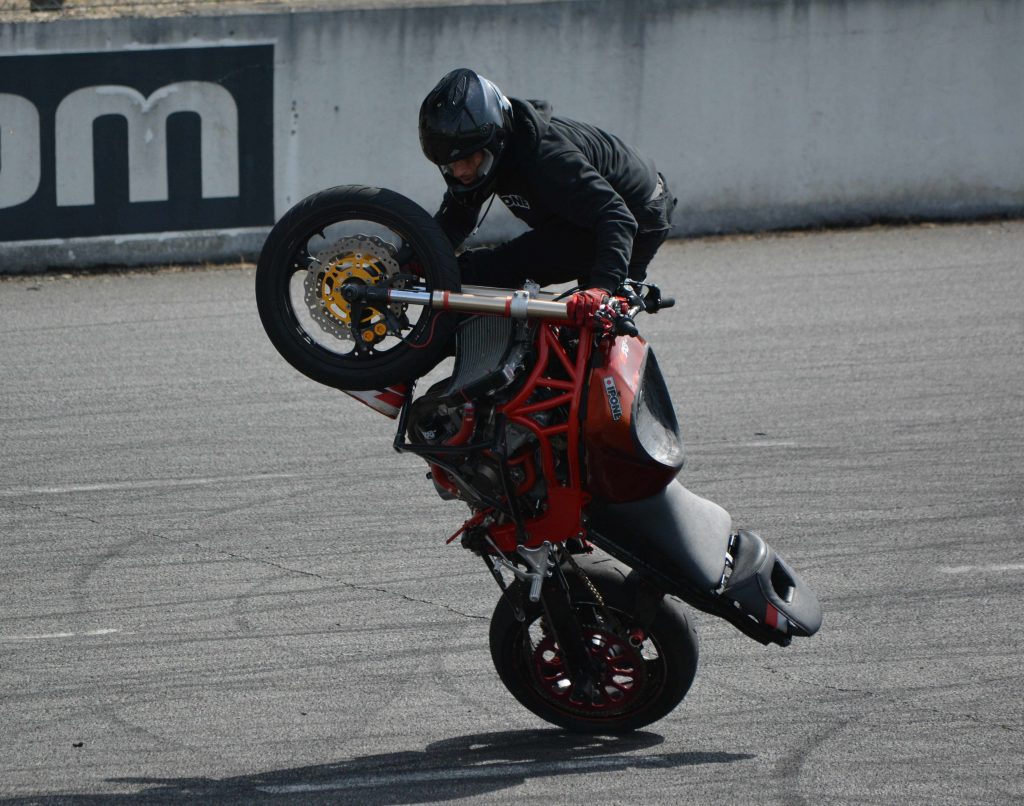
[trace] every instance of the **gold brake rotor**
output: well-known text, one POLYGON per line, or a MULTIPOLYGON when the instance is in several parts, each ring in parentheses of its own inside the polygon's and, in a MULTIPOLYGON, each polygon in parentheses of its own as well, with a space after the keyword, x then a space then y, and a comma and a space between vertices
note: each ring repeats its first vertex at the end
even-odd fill
MULTIPOLYGON (((351 304, 343 297, 342 290, 345 285, 353 282, 364 285, 376 285, 384 274, 377 262, 376 256, 353 252, 342 255, 333 263, 325 268, 319 287, 320 301, 327 313, 346 326, 351 327, 353 314, 351 304)), ((361 324, 368 323, 377 312, 374 308, 364 307, 361 324)))
MULTIPOLYGON (((353 340, 357 338, 364 344, 370 346, 379 342, 387 335, 389 330, 384 310, 364 305, 359 321, 355 323, 352 305, 343 295, 343 289, 347 284, 377 285, 399 271, 392 246, 376 237, 358 235, 339 240, 329 248, 314 255, 304 282, 306 304, 311 316, 323 330, 340 339, 353 340)), ((397 317, 402 314, 402 305, 390 305, 390 312, 397 317)))

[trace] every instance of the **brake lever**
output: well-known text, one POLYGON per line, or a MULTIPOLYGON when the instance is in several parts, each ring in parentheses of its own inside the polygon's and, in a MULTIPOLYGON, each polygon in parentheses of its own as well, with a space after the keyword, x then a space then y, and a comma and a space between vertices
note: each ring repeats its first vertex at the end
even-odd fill
POLYGON ((637 293, 635 289, 631 284, 627 282, 620 287, 621 296, 626 299, 630 308, 638 308, 641 310, 646 310, 646 301, 641 295, 637 293))
POLYGON ((672 297, 662 296, 660 288, 656 285, 652 284, 647 284, 647 292, 642 299, 643 306, 646 311, 653 314, 662 309, 673 307, 677 301, 672 297))

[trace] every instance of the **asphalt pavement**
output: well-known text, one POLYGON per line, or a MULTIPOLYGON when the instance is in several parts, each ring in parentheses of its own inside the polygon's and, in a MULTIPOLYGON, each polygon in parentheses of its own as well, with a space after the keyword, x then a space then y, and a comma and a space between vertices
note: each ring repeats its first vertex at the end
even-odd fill
POLYGON ((568 736, 533 717, 501 688, 487 651, 487 623, 498 592, 479 560, 446 541, 466 517, 463 505, 438 500, 419 459, 391 451, 394 423, 291 370, 265 338, 255 311, 252 268, 213 268, 106 275, 25 277, 0 279, 0 803, 507 803, 967 804, 1024 802, 1024 643, 1020 623, 1024 552, 1024 221, 679 241, 662 248, 651 274, 680 304, 641 323, 665 371, 688 444, 684 484, 728 508, 737 525, 759 530, 819 594, 826 614, 821 633, 785 649, 761 647, 726 624, 696 613, 702 659, 691 693, 669 717, 629 737, 568 736))

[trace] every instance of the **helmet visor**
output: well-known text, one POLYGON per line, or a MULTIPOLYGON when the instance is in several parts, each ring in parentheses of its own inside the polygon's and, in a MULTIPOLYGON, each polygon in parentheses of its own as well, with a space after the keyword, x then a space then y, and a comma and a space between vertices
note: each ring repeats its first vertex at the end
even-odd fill
MULTIPOLYGON (((480 163, 477 168, 474 180, 487 177, 494 165, 495 159, 492 153, 487 149, 483 149, 480 163)), ((466 157, 439 166, 443 174, 447 177, 456 177, 456 163, 473 156, 477 152, 472 152, 466 157)))
POLYGON ((424 153, 430 161, 440 166, 446 166, 463 159, 484 148, 490 143, 493 135, 493 127, 487 126, 484 131, 460 132, 421 132, 421 145, 424 153))

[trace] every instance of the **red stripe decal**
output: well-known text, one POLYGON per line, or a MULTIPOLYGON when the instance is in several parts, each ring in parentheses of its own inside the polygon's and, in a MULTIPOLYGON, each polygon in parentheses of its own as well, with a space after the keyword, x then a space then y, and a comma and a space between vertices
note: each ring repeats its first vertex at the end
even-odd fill
POLYGON ((506 299, 505 309, 505 313, 506 317, 511 317, 511 309, 513 298, 512 296, 508 296, 506 299))
POLYGON ((779 612, 772 604, 768 603, 766 612, 765 623, 772 628, 778 628, 778 622, 779 612))
POLYGON ((444 310, 449 310, 449 292, 444 290, 443 295, 443 304, 442 306, 444 310))
POLYGON ((376 399, 397 408, 401 407, 404 401, 404 395, 388 390, 386 390, 375 395, 376 399))

